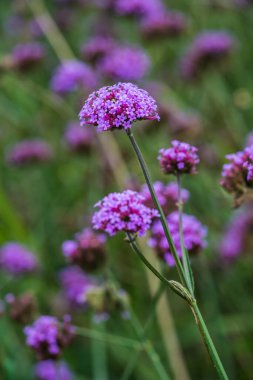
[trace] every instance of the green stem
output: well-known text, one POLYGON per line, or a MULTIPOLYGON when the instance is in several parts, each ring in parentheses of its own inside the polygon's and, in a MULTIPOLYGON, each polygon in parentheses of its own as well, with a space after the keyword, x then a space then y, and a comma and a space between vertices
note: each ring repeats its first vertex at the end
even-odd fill
POLYGON ((164 231, 166 237, 168 241, 170 249, 174 259, 180 278, 184 285, 188 287, 187 284, 183 268, 176 250, 172 237, 167 224, 166 218, 163 211, 161 206, 157 198, 153 185, 146 163, 137 143, 131 131, 131 129, 127 129, 127 134, 129 138, 135 152, 141 167, 147 184, 152 197, 154 203, 159 213, 160 218, 164 231))

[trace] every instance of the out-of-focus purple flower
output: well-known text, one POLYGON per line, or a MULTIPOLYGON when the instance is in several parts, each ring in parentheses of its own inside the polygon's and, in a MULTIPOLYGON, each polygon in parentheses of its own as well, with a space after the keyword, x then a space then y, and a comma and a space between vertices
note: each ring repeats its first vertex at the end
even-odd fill
MULTIPOLYGON (((183 214, 182 221, 183 219, 183 228, 184 244, 190 255, 195 255, 199 253, 206 245, 206 240, 207 230, 195 217, 191 215, 183 214)), ((170 250, 167 239, 166 239, 162 225, 160 221, 156 221, 152 226, 151 231, 151 237, 149 240, 149 245, 154 248, 160 258, 164 259, 170 266, 174 266, 174 259, 170 250)), ((179 214, 176 210, 167 217, 167 221, 176 249, 181 257, 180 237, 179 226, 179 214)))
POLYGON ((110 37, 104 36, 100 35, 102 36, 95 36, 90 38, 86 43, 82 45, 81 50, 81 55, 87 60, 92 62, 96 62, 107 54, 111 52, 112 49, 116 47, 116 42, 110 37))
POLYGON ((129 15, 140 16, 149 15, 155 12, 161 11, 163 8, 163 6, 160 0, 114 0, 114 7, 117 12, 122 15, 129 15))
POLYGON ((148 38, 152 38, 164 36, 177 36, 185 31, 187 24, 185 16, 179 12, 166 11, 162 11, 150 13, 147 17, 143 18, 140 25, 142 34, 148 38))
POLYGON ((198 151, 196 147, 190 145, 190 144, 175 140, 171 142, 172 148, 165 149, 161 149, 159 153, 160 153, 158 159, 160 163, 162 169, 165 174, 183 174, 185 173, 192 174, 196 173, 196 167, 199 163, 199 158, 197 152, 198 151))
POLYGON ((98 65, 99 70, 105 75, 111 78, 118 80, 137 80, 142 78, 146 75, 148 71, 150 66, 150 62, 149 58, 145 52, 138 48, 129 46, 123 47, 125 46, 113 49, 102 58, 98 65))
POLYGON ((27 292, 17 297, 10 293, 5 296, 5 300, 8 304, 8 314, 11 319, 17 322, 22 324, 26 324, 30 322, 36 310, 36 304, 34 296, 30 293, 27 292))
POLYGON ((140 236, 144 235, 147 230, 149 229, 154 218, 158 216, 157 211, 148 207, 143 204, 144 198, 135 191, 127 190, 121 193, 112 193, 105 197, 95 205, 99 210, 93 215, 92 222, 94 229, 105 231, 111 236, 115 235, 117 232, 122 231, 135 234, 137 233, 140 236))
POLYGON ((35 351, 40 359, 56 359, 61 353, 63 348, 69 345, 73 339, 75 334, 75 328, 71 324, 71 318, 67 314, 64 318, 62 323, 56 318, 52 316, 40 316, 32 325, 24 327, 24 332, 26 336, 26 344, 35 351))
POLYGON ((83 127, 77 122, 72 122, 67 125, 67 127, 64 136, 64 138, 67 143, 70 150, 83 153, 89 153, 95 141, 95 137, 92 130, 83 127))
POLYGON ((30 42, 32 43, 27 43, 19 44, 15 46, 12 52, 12 58, 14 62, 14 66, 20 70, 24 70, 28 69, 32 67, 36 64, 42 61, 45 55, 43 46, 40 43, 36 42, 30 42))
POLYGON ((0 249, 0 268, 9 273, 13 275, 20 275, 26 273, 32 272, 36 270, 38 266, 38 262, 36 258, 27 248, 20 244, 14 242, 10 242, 3 245, 0 249))
POLYGON ((135 121, 142 120, 159 120, 159 117, 157 113, 157 106, 154 99, 144 90, 131 83, 119 83, 115 85, 103 87, 97 91, 93 92, 88 98, 79 114, 81 125, 91 124, 89 125, 97 126, 98 132, 116 129, 129 129, 135 121))
POLYGON ((235 41, 233 37, 227 32, 219 31, 208 31, 202 33, 195 38, 185 53, 182 59, 180 67, 181 75, 186 79, 190 80, 196 78, 202 69, 208 64, 216 61, 227 56, 231 52, 235 45, 235 41))
POLYGON ((177 133, 184 132, 195 132, 199 130, 200 128, 200 124, 201 124, 199 116, 195 113, 190 111, 182 111, 178 109, 174 108, 168 110, 168 117, 169 125, 173 132, 177 133))
POLYGON ((32 163, 43 162, 49 161, 52 157, 53 153, 52 149, 50 145, 44 141, 39 139, 32 139, 28 140, 24 140, 12 146, 9 150, 6 155, 6 160, 10 165, 19 166, 28 164, 32 163))
POLYGON ((253 132, 249 133, 246 139, 246 142, 245 146, 248 147, 253 146, 253 132))
MULTIPOLYGON (((176 209, 177 205, 178 197, 178 186, 176 182, 172 182, 168 184, 165 184, 159 181, 158 181, 153 184, 158 200, 166 214, 176 209)), ((144 204, 148 207, 155 207, 147 185, 145 183, 141 188, 140 193, 142 197, 143 195, 144 200, 144 204)), ((181 189, 181 198, 183 203, 187 202, 189 198, 189 192, 185 189, 181 189)))
POLYGON ((75 240, 69 240, 64 242, 62 246, 63 255, 65 256, 70 263, 77 264, 86 271, 92 271, 97 269, 103 265, 105 261, 106 257, 105 247, 106 235, 94 232, 91 228, 87 228, 75 235, 75 240))
POLYGON ((253 227, 253 213, 252 207, 248 207, 250 208, 245 209, 241 212, 234 215, 234 216, 228 225, 222 240, 220 244, 219 250, 220 254, 224 260, 230 261, 235 259, 241 254, 242 254, 246 244, 247 236, 252 231, 253 227))
POLYGON ((74 306, 80 306, 85 305, 86 301, 86 294, 89 289, 94 286, 94 282, 89 276, 85 275, 83 271, 77 266, 71 266, 61 271, 60 276, 60 282, 67 300, 74 306))
POLYGON ((36 380, 73 380, 73 375, 68 366, 65 362, 61 361, 62 362, 58 362, 54 360, 45 360, 37 363, 35 368, 35 372, 36 380))
POLYGON ((80 89, 90 90, 96 87, 97 83, 97 77, 95 73, 90 66, 80 61, 76 60, 67 60, 62 63, 56 70, 52 78, 51 83, 51 87, 53 91, 59 94, 64 95, 69 93, 77 89, 82 88, 80 89))

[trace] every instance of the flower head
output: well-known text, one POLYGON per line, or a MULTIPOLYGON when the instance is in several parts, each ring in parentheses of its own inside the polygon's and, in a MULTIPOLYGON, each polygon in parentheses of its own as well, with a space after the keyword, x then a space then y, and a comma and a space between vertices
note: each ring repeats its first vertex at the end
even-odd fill
POLYGON ((105 36, 100 36, 91 37, 81 48, 81 53, 87 60, 92 62, 96 62, 106 55, 107 54, 115 47, 116 43, 112 38, 105 36))
POLYGON ((81 125, 89 124, 97 126, 98 131, 104 131, 116 129, 127 129, 131 128, 133 122, 140 120, 150 120, 159 119, 157 112, 157 107, 154 99, 143 89, 139 89, 136 85, 129 83, 119 83, 115 85, 103 87, 97 91, 93 92, 88 98, 79 114, 81 125))
POLYGON ((61 362, 57 362, 54 360, 47 359, 49 360, 44 360, 37 363, 35 368, 35 372, 36 380, 73 380, 73 375, 70 370, 66 363, 62 361, 61 362))
POLYGON ((118 13, 123 15, 127 15, 142 16, 152 14, 153 12, 157 12, 159 10, 164 9, 160 0, 115 0, 115 8, 118 13))
POLYGON ((26 344, 34 350, 38 354, 39 358, 44 359, 55 359, 60 355, 63 348, 69 345, 72 340, 74 336, 75 329, 70 322, 71 320, 69 316, 65 316, 62 325, 58 319, 52 316, 41 316, 30 326, 26 326, 24 330, 26 337, 26 344))
POLYGON ((0 248, 0 268, 1 268, 8 273, 15 275, 20 275, 26 273, 32 272, 38 268, 38 262, 36 258, 27 248, 20 244, 13 242, 11 242, 4 245, 0 248))
POLYGON ((75 240, 65 241, 62 246, 63 253, 70 263, 77 264, 86 271, 91 271, 95 270, 100 267, 104 264, 106 258, 106 254, 104 245, 107 237, 103 234, 96 233, 89 228, 87 228, 75 235, 75 240))
POLYGON ((186 28, 186 21, 185 17, 182 13, 167 11, 168 12, 162 11, 152 13, 146 17, 144 17, 141 23, 141 31, 145 37, 150 38, 158 37, 163 36, 176 36, 182 33, 186 28))
MULTIPOLYGON (((206 245, 205 239, 207 234, 207 230, 195 217, 191 215, 183 214, 183 218, 182 218, 184 242, 185 246, 189 253, 195 255, 199 253, 206 245)), ((151 231, 151 237, 149 240, 149 245, 154 248, 159 256, 164 259, 170 266, 174 265, 174 259, 170 250, 168 242, 165 236, 164 231, 162 225, 160 221, 156 221, 152 226, 151 231)), ((179 228, 179 214, 176 210, 167 217, 167 221, 172 237, 174 243, 178 253, 181 257, 180 235, 179 228)))
POLYGON ((30 68, 36 64, 40 62, 41 62, 44 57, 44 51, 43 47, 40 43, 36 42, 30 42, 32 43, 27 43, 19 44, 15 46, 12 52, 12 58, 14 62, 15 67, 19 69, 20 70, 25 70, 30 68))
POLYGON ((36 139, 31 139, 29 140, 24 140, 12 146, 9 150, 6 155, 6 161, 11 165, 19 166, 28 164, 32 163, 49 161, 53 157, 53 152, 51 146, 47 143, 42 140, 36 139))
POLYGON ((107 54, 104 57, 99 63, 98 67, 103 74, 111 78, 118 80, 137 80, 143 78, 147 72, 150 66, 150 62, 149 58, 146 53, 142 50, 135 47, 128 46, 124 47, 117 47, 113 49, 107 54))
POLYGON ((161 149, 158 159, 160 163, 162 169, 165 174, 181 174, 185 173, 192 174, 196 173, 196 167, 199 162, 199 158, 197 152, 198 151, 196 147, 190 145, 190 144, 175 140, 171 142, 172 147, 167 149, 161 149))
POLYGON ((111 236, 115 235, 117 232, 122 231, 135 234, 136 232, 140 236, 145 234, 145 232, 149 229, 154 218, 158 215, 156 210, 147 207, 143 204, 144 198, 139 194, 134 191, 128 190, 121 193, 111 193, 95 205, 100 209, 93 215, 92 221, 94 229, 105 231, 111 236))
POLYGON ((83 128, 78 122, 72 122, 67 125, 67 127, 64 136, 64 138, 70 150, 77 152, 84 153, 89 153, 95 141, 95 139, 94 135, 91 130, 87 128, 83 128))
POLYGON ((60 65, 57 69, 51 81, 51 87, 53 91, 59 94, 64 95, 69 93, 79 88, 89 90, 93 89, 97 83, 97 79, 94 71, 86 64, 80 61, 76 60, 67 60, 60 65))

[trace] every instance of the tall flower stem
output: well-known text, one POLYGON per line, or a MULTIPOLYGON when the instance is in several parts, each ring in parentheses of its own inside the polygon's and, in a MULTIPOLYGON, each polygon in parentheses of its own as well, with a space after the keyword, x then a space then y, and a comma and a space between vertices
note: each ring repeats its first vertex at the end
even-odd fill
MULTIPOLYGON (((143 156, 139 147, 130 129, 126 131, 137 157, 143 172, 146 182, 148 186, 154 203, 156 207, 159 212, 162 225, 172 253, 175 260, 177 270, 178 270, 180 278, 187 290, 185 289, 186 292, 183 296, 182 292, 183 286, 178 293, 180 295, 187 300, 190 306, 192 311, 195 318, 196 323, 200 332, 208 353, 213 364, 218 374, 220 380, 228 380, 228 377, 222 364, 213 342, 207 328, 197 304, 196 300, 191 296, 191 289, 189 289, 188 284, 184 270, 181 263, 170 233, 168 228, 166 219, 163 212, 160 204, 156 196, 155 192, 148 169, 143 156)), ((153 270, 155 268, 150 268, 149 263, 145 263, 145 256, 137 252, 136 252, 141 259, 158 278, 162 281, 166 280, 168 284, 172 285, 172 282, 165 279, 165 277, 158 272, 153 270)), ((136 248, 135 247, 132 241, 132 248, 136 248)), ((175 291, 175 287, 173 290, 175 291)))

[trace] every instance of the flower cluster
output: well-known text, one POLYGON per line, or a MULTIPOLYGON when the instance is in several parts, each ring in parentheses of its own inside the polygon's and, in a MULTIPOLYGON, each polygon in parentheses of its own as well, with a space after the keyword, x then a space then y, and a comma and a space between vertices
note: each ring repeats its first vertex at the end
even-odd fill
POLYGON ((105 247, 104 246, 106 238, 104 234, 100 234, 96 233, 89 228, 87 228, 75 235, 75 240, 69 240, 64 242, 62 246, 62 250, 64 255, 70 263, 76 264, 86 271, 92 271, 97 269, 103 265, 105 261, 106 257, 105 247))
POLYGON ((144 16, 149 15, 162 9, 163 8, 162 4, 160 0, 114 0, 115 3, 114 6, 116 10, 119 14, 125 15, 144 16))
POLYGON ((111 51, 115 46, 115 42, 111 37, 103 36, 99 36, 91 37, 81 48, 81 53, 83 57, 92 62, 96 62, 111 51))
POLYGON ((6 157, 6 161, 10 164, 19 166, 39 162, 44 162, 49 160, 53 157, 53 152, 51 146, 42 140, 36 139, 32 139, 30 140, 24 140, 18 143, 11 147, 7 153, 6 157))
POLYGON ((95 141, 95 139, 94 135, 91 130, 87 128, 83 128, 78 122, 72 122, 67 125, 67 127, 64 136, 64 138, 70 150, 77 152, 84 153, 89 153, 95 141))
POLYGON ((153 38, 163 36, 176 36, 182 33, 186 28, 186 21, 185 17, 182 13, 176 12, 167 11, 163 11, 155 12, 144 18, 143 19, 140 26, 141 27, 141 31, 144 36, 148 38, 153 38))
POLYGON ((58 358, 61 352, 64 347, 68 346, 74 337, 75 333, 75 328, 71 324, 71 320, 69 316, 64 317, 63 323, 60 323, 58 319, 52 316, 41 316, 30 326, 26 326, 24 330, 26 337, 26 344, 35 351, 38 355, 40 359, 53 359, 58 358))
POLYGON ((38 262, 35 256, 22 245, 14 242, 10 242, 0 247, 0 267, 5 271, 10 274, 16 275, 20 275, 26 273, 32 272, 38 268, 38 262))
POLYGON ((40 43, 36 42, 30 42, 32 43, 27 43, 19 44, 15 46, 12 52, 12 56, 13 62, 15 67, 20 70, 24 70, 28 69, 32 67, 36 64, 42 61, 44 57, 44 51, 43 47, 40 43))
POLYGON ((158 215, 156 210, 147 207, 143 204, 144 198, 135 191, 127 190, 121 193, 111 193, 95 205, 99 210, 93 216, 92 221, 94 229, 105 231, 111 236, 115 235, 117 232, 122 231, 129 233, 138 234, 141 236, 149 229, 154 218, 158 215))
POLYGON ((61 271, 60 276, 60 282, 65 296, 71 305, 76 306, 80 306, 85 304, 87 291, 94 286, 94 282, 89 276, 85 275, 83 271, 77 266, 71 266, 61 271))
POLYGON ((19 323, 24 324, 30 322, 36 309, 36 305, 34 297, 31 293, 25 293, 17 297, 10 293, 5 296, 5 301, 7 302, 8 306, 8 314, 11 319, 19 323))
POLYGON ((51 87, 53 91, 59 94, 64 95, 69 93, 79 88, 84 89, 90 90, 97 86, 97 78, 95 72, 86 64, 80 61, 76 60, 67 60, 62 63, 57 69, 51 81, 51 87))
POLYGON ((174 174, 176 175, 185 173, 192 174, 196 173, 196 167, 199 162, 199 158, 197 152, 198 151, 196 147, 190 145, 190 144, 175 140, 171 142, 172 147, 167 149, 161 149, 158 159, 160 163, 162 169, 165 174, 174 174))
POLYGON ((182 59, 180 68, 182 76, 186 79, 190 80, 196 78, 202 69, 208 64, 212 62, 215 62, 220 59, 227 56, 232 50, 235 44, 233 37, 229 33, 221 31, 208 31, 210 32, 205 32, 196 37, 186 52, 182 59))
POLYGON ((150 120, 159 119, 157 112, 157 107, 153 98, 145 91, 130 83, 119 83, 112 86, 103 87, 97 91, 93 92, 88 98, 79 114, 79 117, 82 125, 88 124, 97 126, 98 131, 104 131, 116 129, 127 129, 131 128, 133 122, 140 120, 150 120))
MULTIPOLYGON (((205 239, 207 234, 207 230, 195 217, 191 215, 183 214, 182 218, 182 222, 184 241, 185 246, 189 253, 195 255, 201 251, 206 245, 205 239)), ((174 259, 171 252, 167 239, 166 239, 162 225, 160 221, 156 221, 152 226, 151 231, 151 237, 149 240, 149 245, 157 251, 158 256, 165 260, 170 266, 174 266, 174 259)), ((172 238, 178 253, 181 257, 180 235, 179 228, 179 213, 176 211, 167 216, 167 220, 168 226, 172 236, 172 238)))
POLYGON ((143 78, 148 71, 150 66, 150 62, 149 58, 145 52, 139 48, 129 46, 123 47, 120 46, 113 49, 108 53, 104 57, 99 63, 98 67, 103 74, 111 78, 118 80, 137 80, 143 78))
POLYGON ((73 380, 73 375, 70 370, 66 363, 62 361, 61 362, 57 362, 53 360, 47 359, 49 360, 45 360, 38 362, 35 368, 35 372, 36 380, 73 380))
MULTIPOLYGON (((178 197, 178 186, 176 182, 168 183, 167 185, 159 181, 158 181, 153 184, 157 198, 165 213, 168 213, 176 209, 177 205, 178 197)), ((148 207, 155 207, 148 187, 145 183, 141 188, 140 193, 142 197, 143 195, 144 200, 144 204, 148 207)), ((181 189, 181 199, 184 204, 189 198, 189 192, 185 189, 181 189)))

